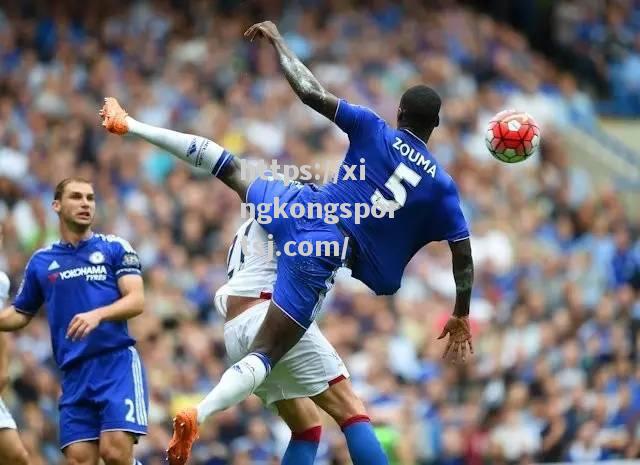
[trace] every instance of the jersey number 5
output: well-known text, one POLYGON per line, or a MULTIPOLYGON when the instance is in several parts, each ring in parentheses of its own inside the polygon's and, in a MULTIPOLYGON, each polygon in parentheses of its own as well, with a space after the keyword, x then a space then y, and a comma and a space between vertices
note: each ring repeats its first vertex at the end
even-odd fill
POLYGON ((393 200, 385 198, 378 188, 371 197, 371 201, 374 207, 385 213, 390 213, 395 211, 404 206, 407 198, 407 193, 405 188, 402 183, 403 180, 407 182, 414 187, 420 182, 421 176, 406 165, 401 162, 384 185, 392 192, 393 200))

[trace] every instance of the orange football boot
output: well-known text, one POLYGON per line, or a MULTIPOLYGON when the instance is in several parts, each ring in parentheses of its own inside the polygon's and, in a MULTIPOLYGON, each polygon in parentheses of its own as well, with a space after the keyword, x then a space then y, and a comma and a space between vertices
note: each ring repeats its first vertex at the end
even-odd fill
POLYGON ((104 104, 99 114, 102 119, 102 125, 110 132, 119 135, 125 135, 128 131, 128 125, 126 121, 127 113, 120 105, 116 99, 112 97, 106 97, 104 100, 104 104))
POLYGON ((190 455, 191 449, 193 444, 198 438, 197 410, 194 407, 178 412, 173 421, 174 429, 173 436, 167 450, 169 465, 185 465, 190 455))

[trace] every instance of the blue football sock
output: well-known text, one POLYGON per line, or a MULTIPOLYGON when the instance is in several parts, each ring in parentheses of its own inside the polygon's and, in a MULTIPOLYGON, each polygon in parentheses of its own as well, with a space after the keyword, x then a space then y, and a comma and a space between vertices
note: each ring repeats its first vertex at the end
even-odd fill
POLYGON ((356 416, 341 425, 348 447, 351 459, 354 465, 388 465, 388 460, 384 452, 380 443, 375 435, 373 428, 368 417, 364 416, 356 416))
POLYGON ((309 429, 301 433, 293 433, 288 446, 282 459, 281 465, 313 465, 317 451, 321 434, 321 427, 317 426, 309 429))

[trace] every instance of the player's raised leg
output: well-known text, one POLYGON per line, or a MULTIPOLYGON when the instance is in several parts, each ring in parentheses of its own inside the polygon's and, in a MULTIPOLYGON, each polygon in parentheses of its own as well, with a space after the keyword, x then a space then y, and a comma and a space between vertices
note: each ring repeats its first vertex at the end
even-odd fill
POLYGON ((267 314, 253 343, 251 352, 224 372, 218 384, 195 409, 191 408, 178 413, 174 421, 174 433, 168 449, 168 457, 171 465, 181 465, 186 463, 193 443, 198 437, 198 424, 202 423, 211 415, 237 404, 251 395, 264 381, 273 366, 300 340, 306 329, 287 315, 275 304, 271 302, 267 314))
POLYGON ((334 383, 324 392, 312 398, 315 403, 332 417, 340 426, 345 436, 351 459, 355 465, 388 465, 388 460, 375 434, 363 403, 353 390, 350 381, 346 378, 334 383))
POLYGON ((249 354, 224 372, 219 383, 197 407, 197 418, 198 424, 204 422, 206 418, 215 413, 223 410, 242 401, 254 392, 257 387, 262 383, 272 368, 302 337, 306 329, 286 314, 272 301, 269 306, 267 314, 253 343, 249 354))
POLYGON ((239 164, 235 157, 218 144, 206 138, 190 134, 182 133, 149 125, 138 121, 129 116, 114 97, 107 97, 103 106, 99 113, 103 121, 103 125, 109 132, 120 135, 131 134, 139 137, 163 149, 191 165, 205 170, 218 178, 237 193, 244 202, 246 196, 246 191, 252 179, 243 179, 243 174, 239 164))
POLYGON ((275 403, 279 414, 289 427, 292 433, 291 438, 282 460, 281 465, 313 465, 317 452, 322 430, 320 414, 314 402, 307 398, 286 399, 275 403))

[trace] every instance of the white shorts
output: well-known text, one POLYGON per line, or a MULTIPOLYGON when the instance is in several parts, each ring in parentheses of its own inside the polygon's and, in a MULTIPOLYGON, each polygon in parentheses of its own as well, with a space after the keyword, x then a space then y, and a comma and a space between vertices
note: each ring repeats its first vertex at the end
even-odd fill
POLYGON ((10 412, 7 408, 1 398, 0 401, 0 429, 17 429, 16 424, 10 412))
MULTIPOLYGON (((334 348, 324 336, 315 322, 314 322, 295 346, 278 362, 262 385, 257 388, 255 393, 267 406, 281 400, 315 396, 327 390, 332 382, 349 377, 346 367, 334 348)), ((227 352, 233 364, 246 356, 253 341, 266 315, 270 301, 265 301, 249 309, 224 325, 224 338, 227 352)))

